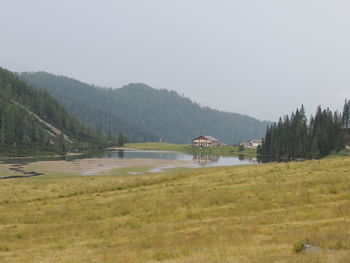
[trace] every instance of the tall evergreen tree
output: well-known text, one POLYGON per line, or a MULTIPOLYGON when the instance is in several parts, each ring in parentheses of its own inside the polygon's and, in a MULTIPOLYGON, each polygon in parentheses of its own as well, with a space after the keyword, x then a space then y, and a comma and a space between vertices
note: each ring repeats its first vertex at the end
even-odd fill
POLYGON ((342 122, 344 128, 350 128, 350 100, 349 102, 346 98, 345 101, 343 109, 342 122))
POLYGON ((126 139, 124 135, 122 134, 124 133, 120 133, 118 137, 118 141, 117 145, 120 147, 124 146, 124 145, 126 141, 126 139))

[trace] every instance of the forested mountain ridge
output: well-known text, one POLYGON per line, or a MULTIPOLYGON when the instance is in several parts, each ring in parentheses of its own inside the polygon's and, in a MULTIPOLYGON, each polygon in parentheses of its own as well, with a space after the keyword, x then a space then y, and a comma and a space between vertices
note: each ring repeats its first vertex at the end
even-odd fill
POLYGON ((1 153, 16 153, 35 152, 39 151, 64 153, 70 149, 81 148, 85 148, 94 145, 98 145, 103 142, 103 138, 98 137, 90 129, 83 125, 76 119, 70 116, 62 106, 45 91, 38 90, 31 87, 23 81, 19 79, 17 75, 7 70, 0 68, 0 149, 1 153))
POLYGON ((70 112, 81 121, 93 128, 98 128, 105 133, 115 135, 123 132, 132 142, 153 141, 162 140, 175 143, 190 143, 193 138, 199 135, 208 134, 216 137, 224 143, 233 144, 244 140, 263 137, 267 124, 254 118, 235 113, 230 113, 211 109, 207 107, 203 107, 187 98, 180 96, 174 91, 154 89, 144 84, 130 84, 118 89, 101 88, 78 81, 67 77, 59 76, 43 72, 35 73, 21 73, 19 77, 36 88, 45 90, 58 100, 70 112))
POLYGON ((43 72, 39 72, 37 73, 21 73, 19 77, 34 87, 47 91, 52 96, 56 98, 71 114, 90 127, 103 132, 108 135, 119 135, 121 132, 125 134, 131 139, 137 141, 151 141, 158 139, 154 136, 144 131, 140 127, 128 125, 130 124, 118 115, 118 108, 115 104, 114 95, 112 89, 99 88, 93 85, 89 85, 73 79, 62 76, 58 76, 43 72))

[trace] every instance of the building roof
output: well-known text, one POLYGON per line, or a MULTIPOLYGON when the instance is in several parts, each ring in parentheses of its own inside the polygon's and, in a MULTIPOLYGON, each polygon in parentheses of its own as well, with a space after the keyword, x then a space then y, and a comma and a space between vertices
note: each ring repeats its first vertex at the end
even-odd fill
POLYGON ((219 140, 212 136, 208 135, 207 136, 203 136, 212 141, 219 141, 219 140))
POLYGON ((219 141, 219 140, 212 136, 208 135, 204 136, 203 134, 202 136, 200 136, 192 140, 200 139, 198 138, 203 137, 204 137, 209 140, 212 141, 219 141))
POLYGON ((260 139, 253 139, 255 140, 250 140, 251 143, 262 143, 262 140, 260 139))

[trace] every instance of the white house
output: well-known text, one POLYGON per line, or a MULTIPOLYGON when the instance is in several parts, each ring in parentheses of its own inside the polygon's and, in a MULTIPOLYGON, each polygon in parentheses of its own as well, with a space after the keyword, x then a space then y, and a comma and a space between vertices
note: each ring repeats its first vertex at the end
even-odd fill
POLYGON ((219 147, 220 145, 220 141, 212 136, 200 136, 192 140, 192 145, 196 147, 219 147))
POLYGON ((249 141, 252 147, 256 148, 261 145, 262 145, 262 140, 260 139, 254 139, 256 140, 251 140, 249 141))
POLYGON ((241 142, 240 145, 242 145, 246 148, 256 148, 261 145, 262 145, 262 140, 260 139, 252 139, 254 140, 250 140, 245 142, 241 142))

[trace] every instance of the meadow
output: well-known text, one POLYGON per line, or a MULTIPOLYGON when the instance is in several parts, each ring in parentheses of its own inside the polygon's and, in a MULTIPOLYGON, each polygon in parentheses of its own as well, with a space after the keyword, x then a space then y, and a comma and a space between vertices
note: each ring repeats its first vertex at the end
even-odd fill
POLYGON ((116 170, 102 176, 79 176, 55 173, 40 177, 0 180, 0 262, 70 263, 159 262, 325 262, 350 262, 350 157, 333 157, 322 160, 243 166, 207 168, 200 169, 178 168, 157 174, 123 175, 116 170), (319 251, 312 253, 300 253, 297 248, 300 241, 320 247, 319 251))

